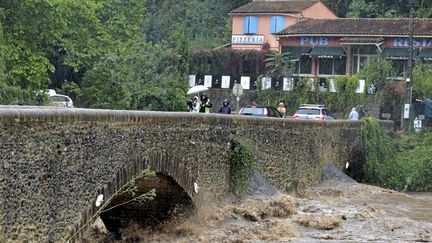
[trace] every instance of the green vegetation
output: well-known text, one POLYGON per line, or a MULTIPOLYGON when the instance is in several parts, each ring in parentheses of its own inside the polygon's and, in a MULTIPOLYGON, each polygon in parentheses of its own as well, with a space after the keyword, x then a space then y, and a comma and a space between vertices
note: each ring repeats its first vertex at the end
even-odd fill
POLYGON ((432 191, 432 132, 428 131, 418 134, 411 134, 394 142, 396 153, 394 157, 386 163, 388 176, 384 182, 384 185, 397 190, 410 191, 432 191))
POLYGON ((145 193, 139 194, 138 188, 136 184, 137 180, 142 180, 147 178, 156 176, 155 172, 150 170, 151 169, 146 169, 134 177, 121 187, 121 189, 113 194, 110 199, 101 206, 104 209, 100 213, 106 212, 115 208, 132 202, 136 202, 139 204, 143 205, 152 200, 156 197, 156 192, 155 187, 149 191, 145 193), (111 203, 111 199, 120 196, 125 196, 130 199, 128 201, 113 205, 109 208, 105 208, 111 203))
POLYGON ((266 59, 264 60, 266 63, 266 67, 268 71, 265 75, 266 76, 278 78, 292 76, 294 67, 294 62, 291 60, 290 53, 286 53, 270 52, 270 53, 266 55, 266 59))
POLYGON ((417 97, 422 100, 426 99, 427 98, 432 98, 432 65, 430 64, 419 64, 414 67, 413 74, 415 78, 413 84, 413 97, 417 97))
POLYGON ((98 208, 95 213, 91 216, 89 220, 82 225, 81 228, 76 231, 74 235, 69 238, 67 242, 69 242, 72 240, 79 234, 89 225, 94 222, 99 215, 104 212, 111 210, 115 208, 132 202, 136 202, 142 205, 152 200, 156 197, 156 190, 154 189, 142 194, 138 194, 138 189, 136 185, 136 181, 144 179, 155 176, 155 172, 149 169, 145 169, 140 173, 135 176, 124 185, 118 190, 111 195, 110 198, 103 198, 103 202, 98 208), (111 205, 112 200, 116 197, 121 195, 125 195, 130 197, 131 199, 125 202, 119 204, 111 205), (111 208, 107 208, 110 204, 111 208))
POLYGON ((365 151, 366 163, 363 169, 364 171, 364 181, 368 183, 379 185, 384 185, 383 171, 385 170, 384 163, 389 160, 391 153, 392 155, 391 143, 390 139, 384 132, 375 118, 368 117, 368 118, 362 120, 362 124, 361 131, 364 150, 365 151))
MULTIPOLYGON (((404 17, 408 17, 409 15, 410 8, 407 7, 409 1, 379 0, 323 0, 327 5, 334 10, 336 14, 340 17, 368 18, 385 18, 404 17)), ((432 3, 430 0, 419 0, 418 8, 417 6, 416 11, 416 16, 420 18, 428 18, 432 17, 432 9, 431 11, 432 3)))
MULTIPOLYGON (((183 110, 187 83, 187 76, 191 73, 205 73, 211 70, 213 74, 238 75, 260 75, 273 70, 276 76, 289 72, 287 66, 279 65, 284 58, 272 57, 274 61, 267 71, 263 65, 255 65, 264 60, 268 51, 235 53, 221 51, 209 56, 211 60, 207 58, 202 48, 214 48, 230 42, 231 20, 228 12, 252 0, 189 0, 179 1, 139 0, 127 1, 111 0, 107 1, 87 0, 34 0, 18 1, 6 0, 0 2, 0 82, 2 93, 0 97, 0 104, 35 104, 33 92, 49 88, 72 97, 76 106, 100 108, 157 110, 183 110)), ((340 17, 350 16, 359 17, 408 17, 409 11, 404 1, 377 0, 373 1, 359 0, 324 0, 340 17)), ((422 0, 416 10, 416 17, 432 17, 432 1, 422 0)), ((414 92, 426 92, 424 85, 420 87, 416 84, 414 92)), ((307 99, 308 102, 319 101, 325 98, 318 96, 307 99)), ((426 82, 430 75, 414 73, 426 82)), ((290 96, 285 98, 291 102, 294 98, 290 96)), ((302 103, 305 99, 293 103, 302 103)))
POLYGON ((300 79, 296 84, 293 92, 283 92, 270 89, 268 90, 261 90, 257 91, 257 102, 277 106, 278 103, 282 101, 286 106, 288 114, 293 114, 297 109, 299 105, 304 103, 321 104, 325 104, 332 112, 344 117, 348 114, 345 114, 350 111, 352 107, 354 107, 362 102, 365 98, 365 94, 354 94, 358 84, 358 77, 343 76, 335 78, 335 82, 338 93, 326 92, 317 92, 318 88, 318 80, 314 79, 304 78, 300 79), (312 86, 315 91, 312 91, 312 86))
POLYGON ((252 174, 253 168, 253 163, 254 157, 253 148, 251 144, 248 140, 241 138, 238 137, 231 139, 231 146, 229 151, 230 171, 230 187, 232 191, 241 196, 246 188, 252 174))
POLYGON ((141 0, 126 1, 112 0, 107 1, 89 0, 38 0, 16 1, 0 1, 0 83, 3 92, 0 98, 0 104, 34 104, 33 92, 50 88, 72 97, 77 107, 156 110, 184 110, 184 103, 186 99, 187 79, 189 73, 190 47, 199 48, 207 48, 219 46, 229 42, 231 22, 228 12, 248 2, 244 0, 203 1, 199 0, 171 1, 141 0))
POLYGON ((432 132, 428 131, 418 134, 413 134, 397 139, 390 139, 383 131, 380 127, 377 120, 373 118, 365 118, 362 124, 362 135, 366 156, 366 163, 363 169, 363 182, 387 188, 403 191, 432 191, 432 132))

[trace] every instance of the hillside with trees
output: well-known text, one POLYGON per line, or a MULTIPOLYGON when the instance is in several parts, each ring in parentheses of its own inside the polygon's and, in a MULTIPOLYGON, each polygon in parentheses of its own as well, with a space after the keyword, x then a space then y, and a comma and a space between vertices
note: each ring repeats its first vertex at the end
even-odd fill
MULTIPOLYGON (((72 97, 77 107, 153 110, 183 110, 185 97, 187 75, 191 69, 191 52, 196 49, 217 47, 230 42, 231 21, 228 12, 250 1, 248 0, 187 0, 179 1, 157 0, 102 0, 0 0, 0 104, 37 104, 43 101, 35 96, 36 91, 51 88, 72 97)), ((326 0, 325 2, 341 17, 407 17, 409 11, 406 5, 408 1, 378 0, 374 1, 356 0, 326 0)), ((417 17, 432 17, 432 0, 422 0, 416 10, 417 17)))

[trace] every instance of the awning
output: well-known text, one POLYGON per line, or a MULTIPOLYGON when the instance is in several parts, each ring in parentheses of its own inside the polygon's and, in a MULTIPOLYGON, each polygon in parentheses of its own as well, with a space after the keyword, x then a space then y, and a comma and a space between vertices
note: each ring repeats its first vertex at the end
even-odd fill
POLYGON ((284 53, 289 52, 291 55, 293 59, 301 59, 299 58, 303 55, 309 55, 309 53, 311 49, 311 47, 305 47, 287 46, 282 46, 282 53, 284 53))
POLYGON ((329 57, 340 56, 345 56, 345 53, 343 49, 339 47, 314 47, 311 52, 310 55, 315 56, 325 56, 329 57))
MULTIPOLYGON (((409 48, 385 48, 383 52, 383 56, 391 58, 401 59, 405 59, 409 58, 409 48)), ((413 57, 416 57, 419 50, 415 49, 413 51, 413 57)))
POLYGON ((422 48, 418 56, 420 58, 432 58, 432 48, 422 48))

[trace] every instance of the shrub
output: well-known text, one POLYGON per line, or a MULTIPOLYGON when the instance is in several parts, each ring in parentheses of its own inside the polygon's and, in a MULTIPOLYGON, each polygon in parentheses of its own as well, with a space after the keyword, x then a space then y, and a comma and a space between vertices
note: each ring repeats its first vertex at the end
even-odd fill
POLYGON ((363 144, 365 152, 366 162, 363 168, 363 182, 400 191, 432 191, 432 132, 424 132, 420 134, 414 134, 395 140, 391 140, 380 127, 378 121, 372 118, 365 118, 362 124, 362 134, 363 144))

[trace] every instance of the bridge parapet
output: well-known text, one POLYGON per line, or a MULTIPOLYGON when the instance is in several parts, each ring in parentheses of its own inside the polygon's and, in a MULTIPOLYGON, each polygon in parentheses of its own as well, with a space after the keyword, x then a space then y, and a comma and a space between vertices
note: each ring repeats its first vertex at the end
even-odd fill
POLYGON ((361 149, 360 122, 342 121, 322 122, 212 114, 76 109, 29 107, 0 107, 0 205, 0 235, 9 241, 21 242, 26 241, 49 242, 66 241, 84 225, 97 210, 95 203, 96 197, 101 194, 108 198, 131 178, 147 167, 172 177, 188 194, 194 202, 198 203, 225 195, 229 189, 229 171, 228 152, 231 136, 240 136, 250 139, 256 151, 254 167, 281 191, 287 191, 321 182, 324 166, 330 163, 341 169, 354 149, 361 149), (193 183, 199 184, 199 193, 195 192, 193 183))

